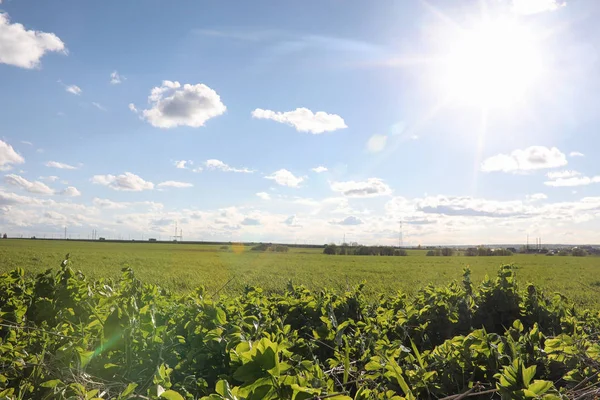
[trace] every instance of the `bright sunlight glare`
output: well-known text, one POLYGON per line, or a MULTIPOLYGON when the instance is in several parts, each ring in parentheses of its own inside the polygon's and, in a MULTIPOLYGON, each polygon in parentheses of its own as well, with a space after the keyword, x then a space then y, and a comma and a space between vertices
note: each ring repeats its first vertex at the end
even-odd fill
POLYGON ((442 89, 449 101, 486 107, 508 107, 525 100, 531 89, 540 81, 544 71, 543 57, 539 48, 539 40, 533 32, 515 22, 499 20, 484 22, 472 29, 464 30, 449 43, 447 56, 444 61, 443 70, 440 76, 442 89))

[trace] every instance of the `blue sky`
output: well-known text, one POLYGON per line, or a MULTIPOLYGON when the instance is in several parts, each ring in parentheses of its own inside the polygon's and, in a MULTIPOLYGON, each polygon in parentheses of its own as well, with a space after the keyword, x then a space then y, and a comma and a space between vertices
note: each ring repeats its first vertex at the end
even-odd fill
POLYGON ((600 8, 596 1, 518 0, 403 2, 399 1, 217 2, 36 2, 28 0, 1 0, 0 5, 0 162, 0 230, 12 236, 58 236, 67 225, 70 237, 87 237, 94 229, 107 238, 170 237, 177 222, 187 240, 254 240, 307 243, 340 242, 345 234, 348 240, 376 244, 398 244, 398 221, 403 221, 404 244, 521 243, 528 234, 556 243, 595 243, 600 214, 600 170, 597 161, 600 91, 597 20, 600 8))

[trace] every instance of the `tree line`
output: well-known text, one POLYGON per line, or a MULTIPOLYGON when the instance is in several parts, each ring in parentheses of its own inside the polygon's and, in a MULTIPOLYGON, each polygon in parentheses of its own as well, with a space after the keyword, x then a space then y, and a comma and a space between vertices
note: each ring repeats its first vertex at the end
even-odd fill
POLYGON ((407 256, 407 250, 395 248, 391 246, 350 246, 344 245, 338 246, 334 244, 330 244, 325 246, 323 254, 332 255, 353 255, 376 256, 407 256))

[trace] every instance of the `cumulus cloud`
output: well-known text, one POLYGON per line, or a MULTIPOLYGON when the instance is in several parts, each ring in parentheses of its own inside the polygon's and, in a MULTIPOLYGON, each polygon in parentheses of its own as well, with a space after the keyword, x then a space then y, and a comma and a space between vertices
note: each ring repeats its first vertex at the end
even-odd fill
POLYGON ((306 108, 298 108, 294 111, 282 112, 278 112, 257 108, 252 113, 252 117, 258 119, 268 119, 294 127, 298 132, 308 132, 314 134, 319 134, 345 128, 347 127, 342 117, 335 114, 331 114, 321 111, 314 113, 310 110, 306 108))
POLYGON ((82 89, 76 85, 69 85, 65 87, 65 89, 66 91, 75 95, 79 95, 82 93, 82 89))
POLYGON ((129 110, 135 113, 138 113, 138 111, 136 107, 133 103, 129 103, 128 106, 129 110))
POLYGON ((354 216, 349 216, 339 221, 331 221, 332 224, 342 225, 349 226, 364 224, 362 220, 354 216))
POLYGON ((143 117, 152 125, 159 128, 173 128, 178 126, 199 127, 203 126, 210 119, 223 114, 226 110, 226 106, 222 103, 219 95, 211 88, 203 84, 184 84, 183 86, 177 81, 174 82, 165 80, 160 87, 154 87, 151 92, 148 98, 151 108, 142 111, 143 117))
POLYGON ((278 184, 283 186, 294 187, 294 188, 298 187, 300 183, 304 181, 304 177, 298 177, 294 176, 291 172, 285 169, 281 169, 265 177, 267 179, 274 180, 278 184))
POLYGON ((567 160, 565 154, 555 147, 550 148, 543 146, 532 146, 525 149, 519 149, 515 150, 510 154, 498 154, 483 161, 481 168, 483 172, 510 172, 515 173, 541 169, 546 169, 555 168, 567 165, 567 160))
POLYGON ((512 12, 523 15, 530 15, 550 11, 554 11, 566 5, 566 1, 550 0, 513 0, 512 5, 512 12))
POLYGON ((59 162, 55 161, 48 161, 45 165, 48 167, 62 169, 66 169, 73 170, 77 169, 77 167, 64 163, 59 162))
POLYGON ((179 160, 174 162, 175 167, 179 169, 186 169, 189 168, 185 165, 188 164, 193 165, 193 162, 189 160, 179 160))
POLYGON ((130 172, 125 172, 125 173, 117 176, 111 175, 96 175, 91 178, 91 183, 107 186, 115 190, 126 191, 137 191, 150 190, 154 188, 154 184, 152 182, 146 181, 140 177, 130 172))
POLYGON ((242 220, 241 225, 250 226, 256 226, 261 225, 261 224, 260 220, 246 217, 242 220))
POLYGON ((317 167, 311 169, 311 170, 317 173, 322 173, 328 171, 328 168, 327 168, 323 166, 319 166, 317 167))
POLYGON ((39 176, 38 179, 50 182, 54 182, 58 180, 60 178, 57 176, 39 176))
POLYGON ((41 182, 37 181, 30 181, 18 175, 13 174, 5 175, 5 182, 10 185, 19 187, 23 189, 28 192, 37 194, 50 195, 54 194, 54 190, 49 187, 45 184, 41 182))
POLYGON ((372 136, 371 136, 367 142, 367 150, 372 153, 379 152, 385 149, 388 137, 385 135, 380 135, 376 134, 372 136))
POLYGON ((547 199, 548 197, 546 194, 542 193, 537 193, 529 195, 526 196, 526 200, 531 202, 543 200, 547 199))
POLYGON ((501 218, 506 217, 519 217, 530 216, 533 211, 529 208, 525 207, 521 201, 498 201, 469 197, 471 196, 433 196, 423 199, 419 199, 414 202, 416 210, 428 214, 439 214, 449 216, 477 217, 501 218))
POLYGON ((332 190, 341 193, 345 196, 352 197, 372 197, 390 195, 392 191, 391 188, 380 179, 376 178, 370 178, 365 181, 356 181, 334 182, 330 184, 332 190))
POLYGON ((0 63, 6 64, 23 68, 31 69, 39 66, 41 58, 48 52, 56 52, 66 54, 66 49, 64 44, 55 34, 31 30, 26 30, 22 24, 16 23, 11 23, 8 14, 0 12, 0 63))
POLYGON ((225 163, 219 160, 215 159, 208 159, 204 164, 208 170, 219 170, 224 172, 247 173, 252 173, 255 172, 246 168, 238 168, 232 167, 225 163))
POLYGON ((12 168, 12 164, 21 164, 25 162, 24 158, 15 151, 12 146, 5 142, 0 139, 0 170, 6 170, 12 168))
POLYGON ((76 197, 81 196, 81 192, 76 188, 72 186, 69 186, 60 192, 59 194, 70 197, 76 197))
POLYGON ((265 192, 259 192, 255 195, 264 200, 270 200, 271 198, 270 194, 265 192))
POLYGON ((589 177, 585 176, 572 176, 570 177, 558 178, 548 181, 544 182, 545 185, 553 187, 562 187, 585 186, 594 183, 600 183, 600 176, 589 177))
POLYGON ((550 179, 554 179, 569 178, 575 177, 581 175, 581 173, 577 171, 571 170, 566 170, 562 171, 555 171, 547 173, 547 177, 550 179))
POLYGON ((122 77, 115 69, 110 75, 110 83, 113 84, 118 84, 123 83, 121 82, 126 79, 123 77, 122 77))
POLYGON ((571 152, 569 154, 570 157, 584 157, 585 155, 583 153, 575 151, 571 152))
POLYGON ((187 188, 195 186, 192 183, 175 181, 166 181, 158 184, 157 183, 157 187, 163 187, 182 188, 187 188))

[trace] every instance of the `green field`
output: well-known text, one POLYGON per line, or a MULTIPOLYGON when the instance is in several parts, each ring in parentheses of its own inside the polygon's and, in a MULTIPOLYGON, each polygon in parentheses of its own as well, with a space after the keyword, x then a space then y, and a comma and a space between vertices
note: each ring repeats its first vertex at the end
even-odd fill
POLYGON ((460 279, 463 267, 470 265, 474 282, 480 281, 487 274, 493 277, 502 263, 518 265, 517 276, 520 283, 531 282, 550 293, 560 292, 579 305, 600 309, 600 257, 549 257, 541 255, 516 255, 509 257, 426 257, 424 251, 411 251, 407 257, 341 256, 324 256, 319 249, 291 248, 289 253, 253 252, 247 247, 239 246, 223 250, 219 246, 203 245, 151 243, 115 243, 37 240, 0 240, 0 273, 20 266, 28 272, 39 272, 49 268, 57 268, 66 253, 71 253, 72 268, 79 269, 92 278, 120 276, 121 267, 130 266, 142 281, 159 284, 175 291, 189 291, 201 285, 210 293, 238 294, 247 285, 260 287, 269 292, 281 292, 290 279, 294 284, 302 284, 312 289, 329 288, 340 291, 364 281, 367 285, 367 294, 374 297, 380 293, 393 293, 400 290, 411 294, 429 283, 437 285, 460 279))

